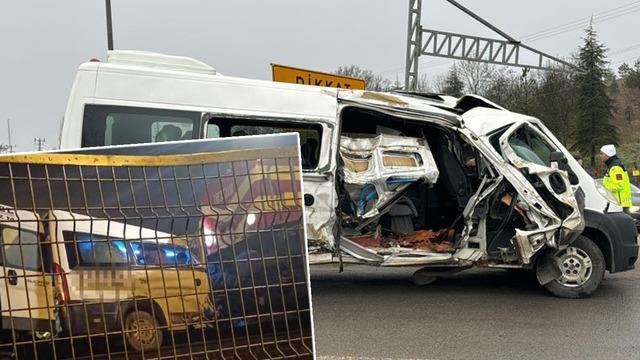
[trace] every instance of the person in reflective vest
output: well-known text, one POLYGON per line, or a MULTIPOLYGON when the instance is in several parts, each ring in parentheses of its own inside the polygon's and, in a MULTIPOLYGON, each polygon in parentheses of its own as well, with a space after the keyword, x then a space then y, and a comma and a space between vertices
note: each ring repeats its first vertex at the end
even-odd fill
POLYGON ((632 198, 631 187, 629 177, 624 166, 618 157, 615 146, 610 144, 601 147, 599 157, 607 166, 607 171, 603 179, 603 186, 610 191, 622 207, 626 210, 632 206, 632 198))

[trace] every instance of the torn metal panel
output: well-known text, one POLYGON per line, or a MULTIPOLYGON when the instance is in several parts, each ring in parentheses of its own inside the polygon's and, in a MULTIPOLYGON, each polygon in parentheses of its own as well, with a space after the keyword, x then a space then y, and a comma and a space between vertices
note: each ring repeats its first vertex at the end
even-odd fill
POLYGON ((380 266, 412 266, 434 264, 440 264, 444 265, 453 264, 458 264, 458 261, 449 253, 444 253, 422 252, 413 251, 409 252, 399 253, 387 256, 386 255, 384 262, 380 266))
MULTIPOLYGON (((464 128, 459 130, 483 155, 492 165, 497 173, 494 183, 483 192, 480 198, 488 196, 503 179, 510 183, 519 194, 516 203, 516 210, 539 228, 532 230, 525 230, 517 229, 513 241, 521 261, 525 264, 529 264, 532 256, 546 245, 552 248, 557 248, 569 243, 582 231, 584 224, 574 192, 570 189, 568 177, 565 172, 559 172, 562 180, 569 190, 559 195, 554 192, 549 182, 549 174, 558 173, 556 169, 526 162, 518 157, 509 146, 501 146, 502 156, 495 152, 489 140, 488 136, 476 133, 472 129, 464 128), (568 216, 562 219, 542 197, 523 173, 522 169, 529 173, 538 175, 554 197, 574 211, 568 216), (557 238, 563 239, 562 244, 558 243, 557 238)), ((469 216, 474 214, 474 207, 469 214, 465 216, 466 226, 461 237, 462 245, 467 241, 472 226, 469 216)), ((515 124, 503 134, 500 140, 500 144, 508 143, 508 137, 519 127, 527 122, 522 120, 515 124)))
MULTIPOLYGON (((499 141, 504 157, 517 171, 509 171, 521 185, 520 190, 525 205, 520 206, 525 208, 538 226, 538 230, 531 231, 517 230, 514 242, 520 253, 523 263, 528 264, 532 256, 542 248, 544 244, 552 248, 559 248, 567 245, 580 235, 585 225, 581 210, 566 172, 522 159, 510 145, 509 140, 517 130, 526 125, 525 121, 520 121, 511 126, 505 133, 501 135, 499 141), (571 210, 568 215, 562 216, 552 209, 550 205, 522 174, 522 169, 531 175, 536 175, 542 182, 547 191, 558 201, 571 210), (552 185, 550 179, 553 175, 561 184, 560 190, 552 185), (556 236, 556 231, 560 229, 560 236, 556 236), (558 241, 562 239, 562 244, 558 241)), ((544 138, 544 135, 536 129, 530 126, 529 130, 538 133, 544 138)))
POLYGON ((419 180, 434 183, 438 180, 439 172, 426 140, 421 139, 381 134, 374 138, 357 138, 341 137, 340 146, 340 155, 344 164, 345 183, 348 192, 355 203, 355 212, 358 217, 367 218, 377 215, 379 208, 392 199, 394 195, 419 180))
POLYGON ((334 249, 335 241, 333 233, 333 229, 336 219, 335 209, 337 205, 337 201, 333 182, 327 180, 327 176, 312 174, 304 174, 304 192, 312 197, 314 203, 305 205, 307 237, 310 245, 316 245, 328 250, 334 249))
POLYGON ((528 231, 519 229, 515 229, 516 233, 513 243, 519 253, 524 264, 529 264, 532 256, 546 245, 553 247, 557 247, 555 243, 555 234, 560 226, 552 226, 539 230, 528 231))
POLYGON ((363 246, 345 237, 341 237, 340 249, 347 254, 355 258, 364 262, 373 264, 377 265, 381 265, 385 261, 385 257, 377 254, 363 246))
POLYGON ((451 128, 459 128, 462 124, 462 118, 446 110, 440 108, 418 97, 404 96, 397 94, 383 93, 367 91, 340 91, 338 94, 338 101, 348 106, 354 106, 371 109, 396 117, 440 125, 451 128))

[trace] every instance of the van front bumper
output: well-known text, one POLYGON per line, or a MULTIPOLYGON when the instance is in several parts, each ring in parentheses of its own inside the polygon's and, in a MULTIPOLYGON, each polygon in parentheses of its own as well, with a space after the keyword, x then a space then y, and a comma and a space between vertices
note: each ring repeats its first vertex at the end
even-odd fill
POLYGON ((606 213, 600 213, 589 210, 585 210, 586 226, 599 231, 603 233, 609 241, 610 249, 609 260, 611 265, 610 272, 615 273, 633 269, 638 257, 639 250, 638 239, 638 232, 633 218, 624 212, 606 213))

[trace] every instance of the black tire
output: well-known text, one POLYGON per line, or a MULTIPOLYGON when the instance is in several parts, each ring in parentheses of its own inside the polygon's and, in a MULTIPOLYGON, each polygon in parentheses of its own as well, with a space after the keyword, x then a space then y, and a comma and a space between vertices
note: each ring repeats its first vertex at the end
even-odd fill
POLYGON ((438 277, 434 275, 434 273, 428 268, 423 268, 416 271, 409 279, 414 285, 419 286, 425 286, 430 285, 437 281, 438 277))
POLYGON ((132 349, 139 352, 152 352, 156 351, 162 346, 163 338, 163 331, 160 329, 158 320, 156 319, 147 311, 138 309, 139 310, 133 310, 126 315, 124 322, 126 334, 125 335, 126 344, 132 349))
POLYGON ((550 253, 546 256, 555 256, 557 263, 560 268, 562 275, 543 286, 554 295, 563 298, 583 298, 591 296, 598 288, 604 276, 606 266, 605 259, 601 251, 596 244, 586 237, 580 235, 567 249, 550 253))

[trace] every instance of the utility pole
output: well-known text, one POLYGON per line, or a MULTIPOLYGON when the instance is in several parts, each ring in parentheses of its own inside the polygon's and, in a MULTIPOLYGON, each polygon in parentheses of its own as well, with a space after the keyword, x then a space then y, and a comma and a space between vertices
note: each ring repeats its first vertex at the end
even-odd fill
POLYGON ((10 122, 10 118, 7 119, 8 138, 8 145, 7 150, 9 153, 13 153, 14 147, 12 143, 12 140, 11 135, 12 135, 10 122))
POLYGON ((113 42, 112 23, 111 8, 111 0, 105 0, 106 12, 107 34, 108 46, 108 50, 112 50, 114 49, 113 42))
POLYGON ((44 138, 34 138, 34 143, 37 147, 38 151, 42 151, 43 150, 46 139, 44 138))

